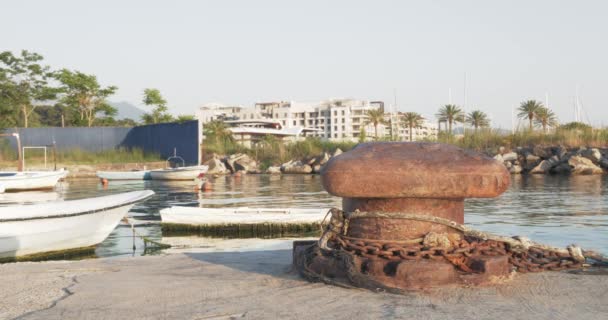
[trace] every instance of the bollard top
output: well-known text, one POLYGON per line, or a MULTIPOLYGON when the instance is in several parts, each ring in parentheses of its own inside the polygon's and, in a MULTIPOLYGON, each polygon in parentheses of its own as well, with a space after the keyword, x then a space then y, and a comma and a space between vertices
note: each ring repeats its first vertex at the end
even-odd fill
POLYGON ((483 198, 496 197, 505 191, 510 183, 510 175, 503 164, 485 155, 446 144, 417 142, 383 142, 360 144, 353 149, 329 160, 321 171, 323 187, 332 195, 349 198, 467 198, 476 197, 483 198))

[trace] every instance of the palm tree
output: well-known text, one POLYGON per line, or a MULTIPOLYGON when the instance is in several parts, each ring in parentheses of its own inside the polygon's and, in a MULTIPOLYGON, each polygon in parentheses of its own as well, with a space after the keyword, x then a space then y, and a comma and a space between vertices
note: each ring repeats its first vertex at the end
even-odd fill
POLYGON ((540 107, 535 113, 535 120, 538 126, 539 125, 540 125, 545 133, 547 132, 547 127, 552 127, 557 125, 558 123, 557 117, 553 111, 546 107, 540 107))
POLYGON ((207 123, 203 126, 204 133, 206 136, 213 137, 215 141, 216 145, 219 145, 220 141, 224 142, 233 140, 232 133, 223 121, 214 120, 207 123))
POLYGON ((467 122, 473 126, 476 132, 479 127, 488 127, 490 123, 487 114, 482 111, 478 110, 475 110, 470 112, 467 116, 467 122))
POLYGON ((376 109, 374 109, 366 111, 367 118, 365 121, 365 125, 373 124, 375 131, 375 139, 378 140, 378 125, 381 124, 385 124, 387 123, 385 119, 384 118, 384 110, 380 108, 376 109))
POLYGON ((452 133, 452 124, 458 122, 464 122, 464 114, 461 108, 457 106, 452 104, 448 104, 440 108, 438 113, 436 115, 439 121, 444 121, 448 123, 448 129, 450 136, 452 133))
POLYGON ((527 118, 529 121, 529 130, 532 131, 533 127, 533 121, 538 110, 543 107, 542 103, 535 100, 528 100, 521 103, 519 108, 518 109, 519 112, 518 115, 519 118, 523 119, 527 118))
POLYGON ((409 140, 411 143, 412 139, 413 133, 413 128, 417 128, 421 126, 422 126, 424 118, 419 114, 415 112, 405 112, 402 117, 401 120, 404 125, 409 128, 409 140))

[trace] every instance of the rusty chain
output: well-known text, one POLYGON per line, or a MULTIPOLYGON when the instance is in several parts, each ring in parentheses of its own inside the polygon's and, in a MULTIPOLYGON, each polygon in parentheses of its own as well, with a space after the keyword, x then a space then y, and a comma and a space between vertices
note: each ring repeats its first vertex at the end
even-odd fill
MULTIPOLYGON (((434 246, 425 246, 422 239, 394 241, 352 238, 346 236, 349 219, 353 215, 334 208, 327 213, 331 215, 330 221, 319 241, 319 248, 326 250, 341 250, 347 253, 364 257, 369 259, 402 260, 414 260, 425 259, 446 260, 463 272, 474 272, 470 265, 473 257, 486 256, 508 256, 509 263, 516 271, 524 273, 528 272, 555 271, 580 268, 584 266, 585 259, 570 252, 553 250, 541 245, 530 245, 522 247, 518 241, 515 246, 510 238, 490 235, 494 238, 488 238, 488 235, 477 231, 472 231, 451 221, 446 222, 441 219, 432 222, 446 224, 460 231, 465 231, 465 239, 456 242, 449 248, 434 246)), ((401 218, 408 217, 414 219, 429 219, 428 217, 412 215, 406 215, 401 218)), ((366 216, 371 214, 356 212, 354 213, 366 216)))
POLYGON ((360 240, 339 236, 332 238, 331 244, 336 248, 349 253, 371 259, 402 260, 416 260, 423 259, 446 260, 462 271, 470 273, 475 271, 469 267, 471 257, 488 256, 508 256, 509 262, 518 272, 526 272, 555 271, 579 268, 584 265, 567 255, 532 247, 527 251, 522 252, 510 250, 509 246, 502 242, 491 240, 480 240, 472 239, 459 241, 453 248, 427 247, 421 242, 417 244, 405 245, 388 241, 380 241, 360 240))

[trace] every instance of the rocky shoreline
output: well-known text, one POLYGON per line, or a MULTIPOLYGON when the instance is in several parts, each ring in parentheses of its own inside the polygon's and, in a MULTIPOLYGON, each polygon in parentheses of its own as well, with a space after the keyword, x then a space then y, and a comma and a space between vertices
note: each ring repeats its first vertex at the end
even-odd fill
POLYGON ((494 155, 494 159, 503 163, 512 174, 578 174, 585 175, 606 173, 608 166, 608 149, 602 148, 588 148, 584 147, 576 148, 568 148, 561 146, 537 146, 533 147, 519 147, 512 150, 506 150, 506 148, 500 148, 499 153, 494 155))
MULTIPOLYGON (((585 147, 569 148, 562 146, 536 146, 534 147, 519 147, 512 149, 501 147, 497 154, 484 152, 489 156, 502 163, 513 174, 568 174, 587 175, 608 173, 608 148, 589 148, 585 147)), ((339 148, 332 152, 325 152, 319 155, 302 159, 294 159, 279 165, 262 168, 259 162, 249 155, 241 153, 226 156, 213 154, 211 159, 204 163, 210 166, 208 173, 213 175, 234 174, 316 174, 320 173, 321 169, 330 159, 343 153, 339 148)))

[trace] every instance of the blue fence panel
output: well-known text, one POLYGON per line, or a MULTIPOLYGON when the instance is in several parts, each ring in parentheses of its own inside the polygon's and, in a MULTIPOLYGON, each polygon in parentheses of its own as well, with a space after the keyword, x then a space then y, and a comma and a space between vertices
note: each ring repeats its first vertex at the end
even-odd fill
MULTIPOLYGON (((65 128, 55 127, 47 127, 43 128, 20 128, 16 130, 20 135, 21 141, 23 146, 38 146, 51 145, 55 142, 58 150, 79 149, 91 152, 96 152, 113 149, 120 145, 132 128, 128 127, 69 127, 65 128)), ((9 139, 12 146, 16 148, 16 139, 9 139)), ((15 132, 15 129, 9 129, 8 132, 15 132)))
POLYGON ((135 147, 141 148, 147 152, 155 152, 160 154, 163 158, 167 158, 173 155, 174 151, 185 160, 186 164, 198 164, 199 142, 198 138, 199 134, 198 121, 188 121, 181 123, 168 123, 149 125, 134 127, 127 135, 121 146, 130 148, 135 147))
MULTIPOLYGON (((173 155, 174 150, 190 165, 198 163, 199 151, 199 139, 200 131, 198 127, 198 121, 188 121, 181 123, 168 123, 131 127, 71 127, 63 128, 57 127, 35 128, 20 128, 16 130, 20 135, 22 146, 42 146, 56 144, 58 150, 79 149, 91 152, 96 152, 115 149, 120 147, 141 149, 145 152, 156 153, 160 154, 164 159, 173 155)), ((16 139, 8 139, 12 147, 16 150, 16 139)), ((13 133, 16 129, 7 129, 6 133, 13 133)))

